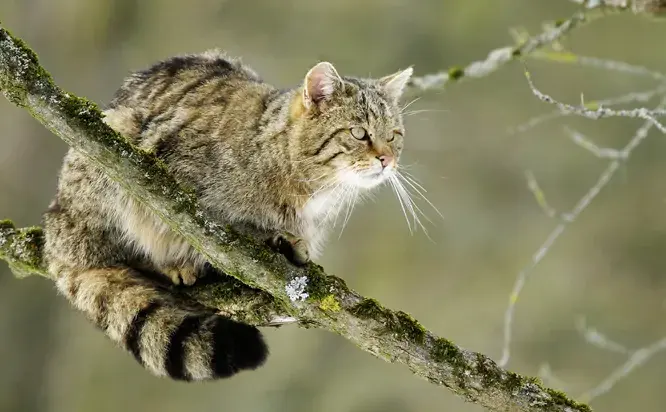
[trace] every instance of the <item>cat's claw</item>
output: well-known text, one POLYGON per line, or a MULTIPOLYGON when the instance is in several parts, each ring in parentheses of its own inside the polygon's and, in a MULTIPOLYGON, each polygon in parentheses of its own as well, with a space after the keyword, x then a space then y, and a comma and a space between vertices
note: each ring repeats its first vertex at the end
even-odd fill
POLYGON ((192 285, 196 282, 197 278, 197 271, 195 267, 191 265, 177 266, 168 266, 161 269, 162 272, 171 279, 172 282, 176 285, 184 285, 188 286, 192 285))
POLYGON ((282 233, 273 237, 270 243, 273 248, 286 257, 289 261, 298 266, 302 266, 310 261, 309 251, 304 240, 289 233, 282 233))

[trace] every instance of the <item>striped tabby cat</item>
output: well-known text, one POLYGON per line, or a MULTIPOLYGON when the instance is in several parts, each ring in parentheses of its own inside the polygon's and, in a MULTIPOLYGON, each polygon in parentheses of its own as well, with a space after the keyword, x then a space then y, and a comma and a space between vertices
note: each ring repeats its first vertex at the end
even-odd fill
MULTIPOLYGON (((302 264, 321 253, 324 237, 340 211, 356 199, 356 195, 391 178, 402 150, 404 132, 398 100, 412 73, 411 68, 380 79, 341 77, 330 63, 322 62, 310 69, 301 86, 283 91, 263 82, 253 70, 215 51, 201 54, 174 57, 128 77, 105 111, 105 122, 141 147, 157 155, 179 182, 193 188, 211 216, 279 249, 295 264, 302 264)), ((59 291, 108 335, 155 375, 195 381, 228 377, 240 371, 260 367, 267 355, 267 348, 257 328, 220 316, 214 310, 174 297, 160 280, 148 275, 155 272, 177 284, 191 285, 202 272, 206 262, 190 245, 126 193, 80 153, 70 149, 60 173, 57 194, 44 217, 48 270, 56 276, 59 291)))

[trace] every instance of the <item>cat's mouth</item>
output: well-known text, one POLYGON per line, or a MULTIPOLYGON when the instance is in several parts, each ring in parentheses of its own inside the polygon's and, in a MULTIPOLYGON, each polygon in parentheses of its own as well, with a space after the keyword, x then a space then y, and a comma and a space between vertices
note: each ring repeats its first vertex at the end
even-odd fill
POLYGON ((379 167, 370 167, 361 169, 340 171, 338 177, 340 181, 352 186, 363 189, 370 189, 379 185, 389 179, 394 172, 394 167, 386 167, 382 168, 380 164, 379 167))
POLYGON ((351 181, 355 186, 363 188, 368 189, 375 187, 387 180, 392 172, 389 168, 385 168, 381 170, 373 169, 362 172, 356 173, 356 177, 351 181))

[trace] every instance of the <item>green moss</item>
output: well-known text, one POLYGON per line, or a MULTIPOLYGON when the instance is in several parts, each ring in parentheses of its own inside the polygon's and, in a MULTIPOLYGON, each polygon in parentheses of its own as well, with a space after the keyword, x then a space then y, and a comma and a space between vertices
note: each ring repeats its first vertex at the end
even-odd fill
POLYGON ((600 105, 598 101, 587 101, 589 102, 585 102, 584 107, 591 110, 595 110, 599 109, 600 105))
POLYGON ((10 220, 0 220, 0 229, 4 229, 5 230, 10 229, 14 229, 15 227, 12 221, 10 220))
POLYGON ((52 80, 50 74, 39 65, 37 55, 20 39, 14 37, 6 30, 0 27, 0 65, 5 66, 9 72, 0 76, 0 87, 9 101, 17 105, 23 107, 28 92, 32 89, 48 84, 52 84, 52 80))
POLYGON ((431 356, 436 362, 443 363, 455 366, 463 364, 464 360, 461 350, 454 344, 448 340, 443 338, 437 338, 431 351, 431 356))
POLYGON ((448 69, 448 75, 450 80, 457 80, 463 77, 464 75, 464 69, 460 67, 452 67, 448 69))
POLYGON ((563 392, 551 389, 546 389, 546 392, 551 396, 552 400, 550 406, 560 405, 564 405, 569 407, 575 410, 585 412, 592 412, 592 409, 588 405, 573 400, 567 397, 563 392))
POLYGON ((401 311, 395 313, 396 324, 394 326, 395 332, 403 335, 413 342, 420 344, 424 343, 426 335, 426 329, 421 324, 408 314, 401 311))
POLYGON ((372 319, 383 324, 383 330, 378 332, 398 335, 396 336, 417 344, 423 344, 427 335, 426 330, 421 324, 408 314, 402 311, 394 312, 384 308, 374 299, 367 298, 351 308, 350 312, 361 319, 372 319))
POLYGON ((339 312, 341 308, 339 303, 335 296, 331 294, 322 299, 319 305, 320 308, 325 311, 330 312, 339 312))
POLYGON ((548 410, 561 409, 561 406, 566 406, 578 411, 592 412, 588 406, 570 399, 562 392, 547 388, 544 388, 542 381, 536 377, 524 376, 508 371, 504 371, 489 359, 477 353, 476 366, 476 371, 481 377, 484 388, 499 387, 502 392, 513 394, 535 392, 533 393, 546 392, 550 397, 550 399, 540 399, 539 402, 543 410, 548 410))
POLYGON ((352 308, 351 308, 350 312, 356 316, 362 319, 377 319, 384 316, 385 309, 374 299, 366 298, 352 308))
POLYGON ((335 277, 326 275, 322 267, 312 262, 308 264, 307 279, 308 277, 307 285, 305 290, 308 294, 308 300, 312 301, 321 302, 329 296, 343 294, 349 291, 348 287, 342 279, 335 277))
POLYGON ((46 271, 43 266, 42 251, 44 239, 42 230, 38 227, 34 227, 16 230, 10 220, 4 220, 0 222, 0 229, 4 233, 0 233, 0 256, 8 262, 11 270, 18 277, 25 277, 32 274, 39 274, 47 277, 46 271))

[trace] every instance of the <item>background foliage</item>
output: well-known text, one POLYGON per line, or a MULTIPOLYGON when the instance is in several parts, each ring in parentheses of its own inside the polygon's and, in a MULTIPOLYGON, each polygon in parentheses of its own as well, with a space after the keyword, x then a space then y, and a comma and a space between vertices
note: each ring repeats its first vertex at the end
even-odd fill
MULTIPOLYGON (((601 146, 623 147, 641 120, 613 119, 594 121, 577 118, 553 121, 524 133, 507 134, 508 129, 552 108, 532 97, 519 65, 509 65, 491 76, 429 93, 409 109, 430 111, 408 117, 405 161, 445 218, 424 207, 434 224, 428 226, 431 241, 421 231, 410 237, 396 198, 384 187, 373 201, 357 207, 341 238, 333 237, 320 263, 358 291, 413 314, 429 328, 463 346, 500 358, 503 314, 515 278, 555 223, 539 209, 526 185, 525 170, 532 170, 553 207, 566 211, 594 182, 606 163, 571 143, 562 129, 565 124, 585 133, 601 146)), ((483 58, 490 49, 513 43, 508 29, 518 27, 537 33, 544 21, 569 16, 576 6, 565 1, 515 0, 511 2, 446 0, 369 0, 359 1, 251 0, 168 2, 152 0, 4 0, 0 5, 1 20, 31 44, 60 86, 104 104, 127 73, 170 55, 219 47, 242 57, 269 81, 283 87, 298 83, 309 67, 322 58, 333 62, 342 74, 380 76, 413 64, 418 75, 483 58)), ((153 378, 57 296, 52 283, 35 277, 20 281, 13 278, 3 263, 0 273, 0 411, 113 411, 121 409, 168 412, 181 410, 366 411, 478 410, 439 388, 413 378, 409 372, 364 354, 336 335, 291 327, 265 331, 273 355, 264 369, 223 382, 189 385, 153 378)), ((666 188, 661 178, 666 170, 661 154, 666 148, 663 136, 653 133, 538 267, 518 302, 511 369, 534 376, 546 361, 572 397, 594 386, 626 358, 588 345, 576 330, 575 322, 581 315, 608 335, 630 347, 640 347, 666 334, 663 322, 666 256, 666 188)), ((12 218, 18 225, 36 224, 54 192, 57 172, 66 146, 26 114, 0 99, 0 217, 12 218)), ((607 18, 574 32, 564 43, 574 53, 627 61, 666 72, 661 43, 666 25, 626 15, 607 18)), ((654 87, 653 79, 550 62, 529 61, 530 69, 541 90, 562 100, 599 99, 654 87)), ((665 357, 658 355, 592 404, 598 411, 626 410, 639 400, 643 411, 659 410, 666 399, 662 386, 665 357)))

